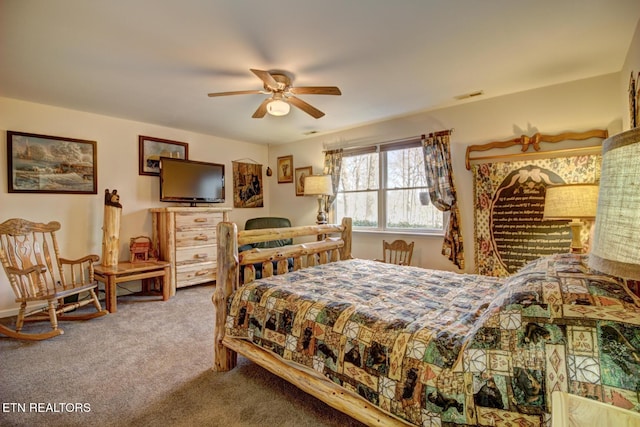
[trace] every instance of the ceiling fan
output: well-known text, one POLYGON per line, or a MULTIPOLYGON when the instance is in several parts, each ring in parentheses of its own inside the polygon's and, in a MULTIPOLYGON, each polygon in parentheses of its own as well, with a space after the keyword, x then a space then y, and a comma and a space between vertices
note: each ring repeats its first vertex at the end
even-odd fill
POLYGON ((313 95, 341 95, 340 88, 333 86, 301 87, 292 87, 290 77, 285 74, 254 69, 249 69, 263 81, 264 90, 253 90, 237 91, 214 93, 209 93, 208 96, 212 97, 247 94, 271 94, 271 96, 262 102, 252 116, 254 118, 263 118, 266 113, 277 116, 287 115, 289 112, 291 104, 307 113, 317 119, 326 114, 294 95, 308 94, 313 95))

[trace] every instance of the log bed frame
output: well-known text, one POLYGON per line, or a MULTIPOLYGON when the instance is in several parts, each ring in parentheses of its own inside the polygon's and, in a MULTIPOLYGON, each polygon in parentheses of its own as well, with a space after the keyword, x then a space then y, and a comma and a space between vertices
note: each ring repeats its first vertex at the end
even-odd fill
POLYGON ((274 354, 255 345, 249 341, 225 336, 225 325, 227 314, 227 299, 240 285, 240 271, 244 271, 246 284, 255 278, 255 264, 262 264, 262 277, 273 276, 273 265, 275 261, 277 274, 284 274, 288 272, 288 259, 293 258, 293 270, 342 260, 351 259, 351 218, 345 218, 340 225, 317 225, 286 228, 276 228, 238 231, 236 224, 229 222, 218 223, 217 234, 218 245, 217 252, 217 279, 216 286, 212 299, 215 309, 214 346, 214 359, 213 370, 219 372, 229 371, 236 366, 238 353, 243 356, 336 409, 368 425, 389 426, 406 426, 410 424, 378 408, 359 395, 340 386, 314 370, 288 363, 274 354), (269 249, 254 249, 239 253, 238 248, 246 244, 291 238, 308 237, 316 236, 316 241, 269 249), (338 233, 340 237, 330 237, 338 233))

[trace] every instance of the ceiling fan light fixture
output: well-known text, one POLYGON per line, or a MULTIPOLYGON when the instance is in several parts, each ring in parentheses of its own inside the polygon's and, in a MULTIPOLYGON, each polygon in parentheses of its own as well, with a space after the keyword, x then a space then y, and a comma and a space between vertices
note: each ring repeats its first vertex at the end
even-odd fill
POLYGON ((287 102, 277 99, 270 102, 267 106, 267 111, 270 115, 277 116, 282 116, 287 115, 290 111, 290 106, 287 102))
POLYGON ((287 74, 278 73, 255 69, 250 69, 263 83, 264 90, 247 90, 213 93, 208 94, 209 97, 214 97, 245 94, 272 94, 271 98, 263 99, 251 118, 259 119, 264 117, 267 113, 274 116, 285 116, 290 112, 291 104, 295 107, 310 115, 316 119, 323 117, 324 113, 296 96, 301 94, 312 95, 342 95, 339 87, 330 86, 291 87, 291 79, 287 74))

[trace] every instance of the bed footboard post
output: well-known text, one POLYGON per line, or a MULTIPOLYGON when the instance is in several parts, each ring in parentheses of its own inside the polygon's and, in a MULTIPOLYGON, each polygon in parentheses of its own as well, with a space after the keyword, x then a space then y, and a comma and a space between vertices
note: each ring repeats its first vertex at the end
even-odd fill
POLYGON ((351 259, 352 257, 351 251, 352 243, 352 219, 349 217, 344 217, 342 220, 342 226, 344 227, 342 231, 341 237, 344 242, 344 245, 341 250, 341 259, 344 260, 351 259))
POLYGON ((237 288, 239 280, 239 269, 237 235, 237 227, 234 223, 228 222, 220 222, 217 227, 217 271, 216 286, 212 299, 215 309, 214 342, 214 358, 213 371, 227 371, 234 368, 237 363, 237 353, 226 348, 222 342, 225 332, 225 326, 227 314, 227 298, 237 288))

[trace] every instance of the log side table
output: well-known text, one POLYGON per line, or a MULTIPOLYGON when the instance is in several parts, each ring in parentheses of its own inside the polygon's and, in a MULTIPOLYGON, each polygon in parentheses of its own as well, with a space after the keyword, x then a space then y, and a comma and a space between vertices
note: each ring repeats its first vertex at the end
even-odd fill
POLYGON ((148 291, 149 287, 148 279, 160 278, 162 282, 162 300, 165 301, 169 299, 170 295, 170 263, 166 261, 137 261, 135 262, 121 262, 116 266, 104 266, 100 264, 94 265, 94 275, 95 279, 105 284, 105 302, 107 311, 114 314, 117 310, 116 295, 117 284, 137 280, 142 280, 142 287, 143 291, 148 291))

